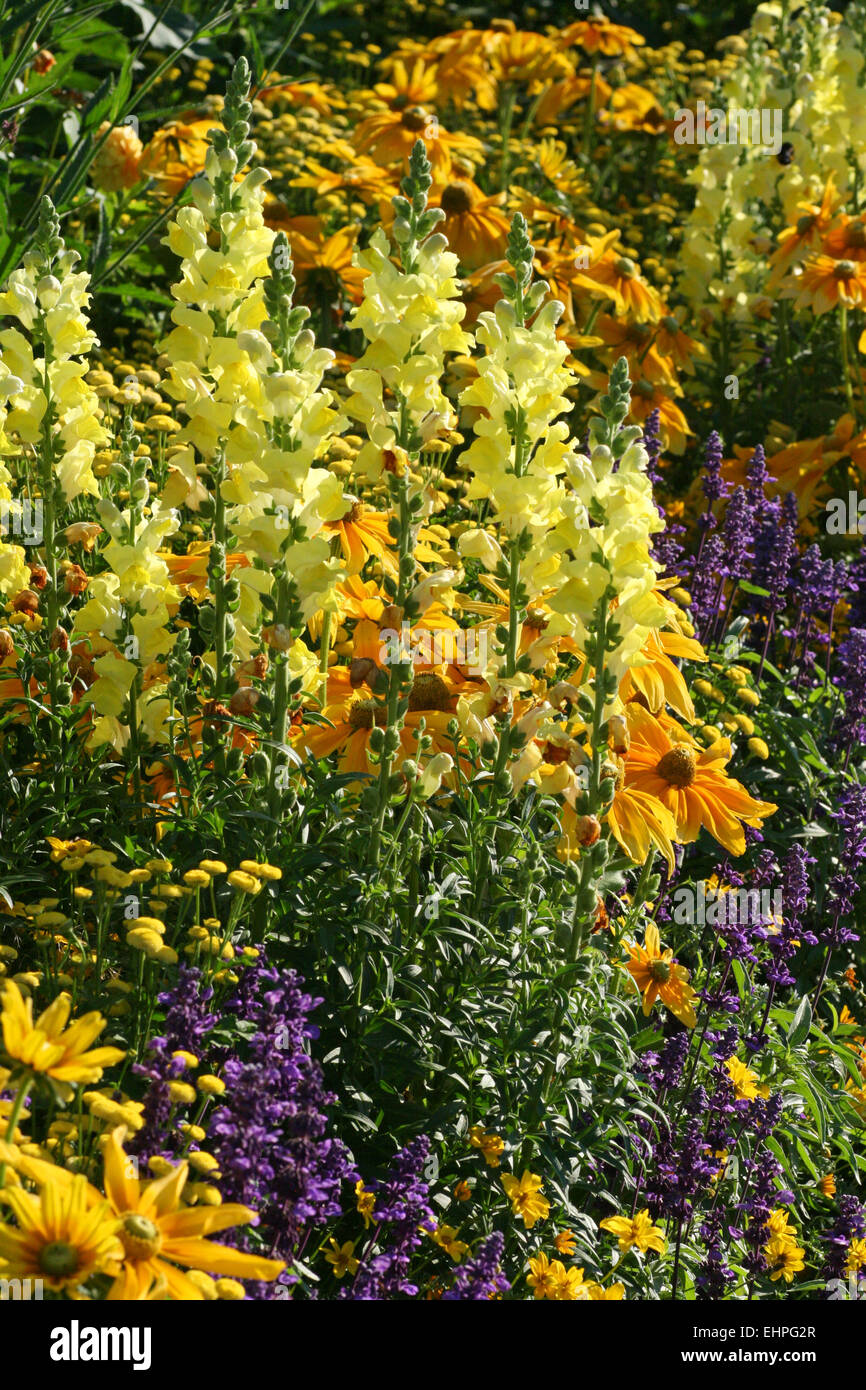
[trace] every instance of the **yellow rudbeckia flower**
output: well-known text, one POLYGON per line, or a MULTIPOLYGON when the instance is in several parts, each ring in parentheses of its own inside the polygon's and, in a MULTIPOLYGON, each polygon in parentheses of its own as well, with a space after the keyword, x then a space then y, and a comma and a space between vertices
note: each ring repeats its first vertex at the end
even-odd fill
POLYGON ((203 1270, 213 1275, 273 1281, 286 1264, 210 1242, 205 1237, 211 1233, 253 1221, 255 1214, 249 1207, 233 1203, 205 1207, 183 1208, 182 1196, 189 1172, 188 1162, 179 1163, 156 1181, 143 1181, 131 1175, 130 1163, 121 1143, 127 1131, 119 1126, 104 1143, 104 1183, 106 1196, 119 1221, 119 1237, 123 1249, 122 1268, 116 1272, 115 1291, 117 1297, 133 1299, 155 1279, 164 1278, 170 1297, 183 1300, 200 1300, 205 1296, 178 1266, 203 1270))
POLYGON ((71 1097, 73 1084, 98 1082, 105 1068, 121 1061, 126 1054, 116 1047, 102 1047, 91 1050, 91 1045, 106 1025, 106 1019, 96 1011, 84 1015, 67 1028, 71 1007, 71 997, 62 992, 34 1023, 32 999, 25 999, 17 985, 11 980, 6 983, 3 994, 2 1029, 4 1051, 16 1070, 47 1079, 63 1099, 71 1097))
POLYGON ((5 1205, 15 1218, 16 1226, 0 1225, 0 1254, 4 1276, 22 1279, 36 1278, 57 1292, 78 1287, 92 1275, 106 1271, 113 1260, 122 1256, 116 1218, 104 1200, 95 1204, 89 1200, 89 1186, 82 1175, 65 1175, 70 1179, 66 1185, 48 1181, 38 1196, 16 1186, 4 1190, 5 1205))

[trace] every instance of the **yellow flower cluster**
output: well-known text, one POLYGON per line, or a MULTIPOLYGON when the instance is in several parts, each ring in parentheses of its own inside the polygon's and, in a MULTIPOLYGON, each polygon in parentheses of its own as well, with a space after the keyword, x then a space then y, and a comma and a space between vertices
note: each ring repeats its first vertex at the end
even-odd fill
POLYGON ((383 229, 377 228, 366 251, 359 254, 358 262, 366 271, 363 300, 352 318, 352 327, 364 331, 368 346, 347 376, 347 414, 364 425, 368 437, 356 460, 356 470, 376 481, 396 448, 411 449, 413 438, 422 444, 446 432, 456 422, 453 409, 441 389, 446 353, 467 353, 471 341, 460 326, 466 306, 460 301, 456 277, 458 262, 443 235, 436 233, 424 240, 410 269, 398 267, 391 259, 391 249, 383 229), (397 404, 386 404, 386 392, 397 404))
MULTIPOLYGON (((86 272, 73 272, 79 253, 65 249, 58 235, 53 236, 47 256, 38 249, 27 253, 23 266, 10 275, 7 289, 0 294, 0 315, 16 318, 25 331, 11 326, 0 333, 0 386, 9 405, 4 431, 16 434, 25 445, 41 444, 44 452, 50 441, 54 470, 67 502, 84 493, 98 496, 98 485, 91 469, 96 449, 107 441, 100 419, 97 393, 83 380, 89 365, 83 358, 98 342, 87 321, 90 277, 86 272)), ((10 450, 4 434, 0 438, 4 453, 10 450)))
POLYGON ((575 383, 575 374, 563 366, 569 348, 554 332, 563 307, 557 300, 549 300, 528 325, 519 323, 512 302, 502 297, 493 311, 480 314, 477 338, 485 353, 478 361, 478 377, 465 388, 460 397, 461 407, 476 410, 473 441, 461 460, 473 475, 466 499, 490 498, 506 534, 513 537, 528 529, 533 541, 532 558, 521 575, 533 598, 548 584, 551 571, 549 555, 539 561, 536 547, 548 537, 561 511, 564 494, 558 482, 573 454, 568 441, 568 426, 558 417, 574 408, 566 393, 575 383))
MULTIPOLYGON (((129 739, 129 726, 120 721, 135 680, 171 650, 177 635, 168 631, 170 609, 176 609, 180 596, 170 581, 169 570, 160 551, 166 539, 178 530, 178 514, 154 506, 150 517, 136 520, 130 509, 122 512, 108 499, 102 499, 97 509, 111 539, 101 552, 110 569, 90 580, 87 602, 76 612, 72 636, 88 638, 92 650, 101 652, 92 663, 98 677, 85 698, 98 714, 88 743, 91 748, 107 743, 120 750, 129 739)), ((165 723, 169 710, 164 680, 156 679, 150 682, 139 713, 150 744, 164 743, 171 737, 165 723)))
MULTIPOLYGON (((239 157, 230 147, 219 153, 210 146, 203 173, 192 185, 195 207, 182 209, 169 226, 166 242, 181 259, 181 279, 174 287, 173 329, 163 347, 170 364, 165 390, 181 405, 188 422, 177 436, 170 463, 177 476, 170 499, 187 500, 201 487, 195 454, 207 464, 225 466, 216 507, 226 507, 225 528, 250 559, 261 560, 263 568, 243 565, 234 573, 240 592, 233 634, 236 653, 243 662, 258 645, 254 634, 260 623, 260 596, 271 591, 270 570, 281 558, 289 568, 307 616, 330 603, 333 585, 340 572, 320 529, 347 509, 338 478, 314 464, 343 422, 332 406, 333 393, 321 389, 322 376, 335 357, 330 350, 317 348, 309 330, 294 335, 290 357, 284 361, 275 346, 276 328, 265 301, 265 278, 289 266, 285 240, 275 248, 275 233, 265 225, 263 213, 267 172, 260 167, 225 184, 239 157)), ((248 141, 242 153, 250 158, 255 147, 248 141)))
POLYGON ((0 1257, 6 1277, 42 1280, 53 1293, 79 1298, 90 1296, 83 1291, 93 1276, 107 1275, 112 1283, 107 1298, 122 1301, 168 1297, 186 1301, 243 1298, 242 1278, 274 1280, 285 1264, 207 1241, 212 1232, 250 1222, 256 1213, 241 1204, 220 1204, 218 1213, 205 1201, 194 1209, 187 1205, 190 1169, 211 1170, 194 1155, 180 1164, 164 1163, 165 1170, 152 1180, 138 1178, 134 1162, 123 1149, 127 1131, 124 1125, 113 1128, 102 1140, 102 1187, 94 1186, 86 1177, 7 1143, 0 1143, 0 1162, 5 1180, 4 1215, 15 1220, 0 1222, 0 1257))
POLYGON ((570 549, 572 556, 561 565, 559 591, 549 601, 552 609, 567 616, 572 621, 574 637, 585 651, 591 625, 605 590, 612 586, 615 594, 613 615, 618 631, 617 643, 605 661, 618 683, 629 668, 644 665, 648 659, 641 654, 650 635, 669 621, 665 606, 655 592, 659 569, 649 551, 651 534, 663 529, 647 474, 648 459, 637 428, 631 425, 619 433, 617 444, 627 446, 617 457, 602 436, 600 420, 590 425, 591 448, 589 457, 581 456, 570 462, 566 473, 572 489, 564 522, 554 532, 553 540, 570 549), (591 516, 599 523, 590 528, 588 522, 591 516))
POLYGON ((795 1274, 805 1269, 804 1257, 806 1251, 797 1245, 796 1230, 791 1226, 789 1216, 783 1207, 772 1211, 765 1224, 769 1238, 764 1246, 764 1255, 770 1267, 770 1277, 773 1283, 783 1278, 786 1284, 791 1284, 795 1274))
POLYGON ((754 313, 763 316, 766 294, 766 248, 773 245, 770 228, 781 207, 784 223, 797 224, 805 204, 819 198, 829 175, 842 190, 849 181, 850 164, 860 162, 866 149, 866 121, 859 82, 864 63, 862 43, 855 31, 821 5, 793 4, 784 18, 779 4, 758 4, 747 36, 730 40, 748 50, 751 59, 729 70, 706 106, 728 112, 781 112, 780 140, 796 150, 796 159, 782 165, 777 150, 751 138, 748 143, 708 140, 688 177, 697 189, 694 208, 686 222, 680 255, 680 291, 695 305, 743 326, 754 313))
POLYGON ((561 1301, 618 1301, 624 1299, 624 1285, 617 1283, 606 1288, 597 1282, 585 1279, 583 1269, 572 1266, 566 1268, 562 1261, 556 1259, 550 1260, 544 1252, 540 1252, 529 1260, 530 1273, 526 1278, 536 1300, 561 1301))

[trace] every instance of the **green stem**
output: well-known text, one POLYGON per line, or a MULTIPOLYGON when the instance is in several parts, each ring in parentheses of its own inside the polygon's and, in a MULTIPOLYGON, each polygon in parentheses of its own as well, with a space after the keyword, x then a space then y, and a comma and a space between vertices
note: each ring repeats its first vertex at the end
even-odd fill
POLYGON ((328 609, 323 615, 319 667, 320 674, 327 678, 329 667, 329 660, 331 645, 332 613, 328 609))
MULTIPOLYGON (((389 803, 389 786, 393 759, 399 746, 398 709, 403 688, 402 661, 390 673, 387 698, 385 729, 380 762, 376 816, 370 842, 369 860, 374 869, 378 864, 382 836, 389 803)), ((398 562, 399 566, 398 591, 395 600, 397 607, 404 611, 408 599, 410 582, 409 573, 412 556, 411 514, 409 498, 408 463, 397 481, 399 534, 398 541, 398 562)))
POLYGON ((220 457, 214 497, 215 506, 214 519, 214 539, 217 546, 222 548, 218 552, 221 556, 219 569, 213 578, 214 605, 216 617, 214 634, 215 644, 215 675, 214 698, 219 701, 223 693, 227 643, 226 623, 227 609, 225 593, 227 571, 225 554, 226 528, 225 504, 222 492, 222 485, 224 474, 224 462, 220 457))
POLYGON ((136 818, 142 818, 144 811, 144 799, 141 772, 140 728, 137 687, 141 678, 140 671, 137 670, 130 689, 128 710, 130 734, 129 744, 133 784, 136 804, 135 808, 136 818))
MULTIPOLYGON (((281 653, 278 659, 274 681, 274 705, 272 727, 272 737, 274 746, 269 779, 268 797, 270 814, 276 822, 279 817, 281 798, 280 778, 282 769, 285 765, 283 752, 286 742, 288 727, 289 683, 289 668, 288 655, 281 653)), ((290 619, 291 600, 288 581, 283 563, 276 584, 275 624, 287 627, 290 619)))
POLYGON ((500 171, 500 189, 505 190, 508 185, 510 162, 510 151, 509 146, 515 106, 516 94, 515 88, 509 83, 506 88, 500 128, 502 140, 502 147, 500 171))
MULTIPOLYGON (((11 1109, 5 1136, 6 1142, 10 1143, 14 1142, 14 1134, 33 1080, 29 1078, 20 1085, 11 1109)), ((0 1167, 0 1189, 4 1188, 5 1182, 6 1162, 1 1162, 0 1167)))
POLYGON ((592 67, 592 75, 584 128, 584 154, 588 162, 592 155, 596 107, 596 92, 597 64, 594 60, 592 67))
MULTIPOLYGON (((586 813, 591 815, 601 811, 601 771, 602 761, 601 738, 606 700, 604 676, 609 599, 606 592, 599 601, 596 629, 594 664, 594 705, 591 729, 592 753, 592 767, 586 801, 586 813)), ((592 890, 592 882, 597 867, 591 853, 585 852, 580 857, 567 955, 568 962, 575 966, 585 946, 590 918, 586 905, 592 890)), ((551 1022, 551 1050, 554 1058, 545 1065, 539 1094, 542 1102, 546 1100, 555 1069, 555 1058, 561 1039, 561 1030, 567 1015, 570 992, 574 982, 575 971, 570 971, 564 976, 565 1002, 551 1022)))
POLYGON ((620 936, 629 936, 636 926, 639 918, 641 909, 646 899, 647 885, 651 876, 656 851, 651 847, 644 862, 633 896, 631 908, 620 936))
POLYGON ((533 123, 541 102, 550 90, 551 84, 547 83, 540 91, 530 104, 521 131, 520 139, 525 140, 529 138, 530 129, 533 123))
POLYGON ((846 400, 849 412, 854 413, 853 393, 850 370, 847 307, 843 302, 840 306, 839 324, 841 359, 846 400))

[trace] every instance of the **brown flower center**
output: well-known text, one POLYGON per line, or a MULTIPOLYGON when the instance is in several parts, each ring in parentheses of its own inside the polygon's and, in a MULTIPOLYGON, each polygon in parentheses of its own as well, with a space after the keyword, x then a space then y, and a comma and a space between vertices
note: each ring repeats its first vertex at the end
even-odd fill
POLYGON ((352 730, 367 729, 372 729, 375 723, 380 727, 384 727, 386 722, 386 710, 372 700, 359 700, 352 703, 348 712, 347 721, 352 730))
POLYGON ((441 208, 448 215, 460 214, 471 210, 474 201, 472 188, 469 183, 463 180, 458 180, 445 186, 441 198, 441 208))
POLYGON ((846 244, 850 247, 861 249, 866 245, 866 225, 859 221, 849 225, 846 231, 846 244))
POLYGON ((650 973, 654 981, 658 983, 667 983, 671 975, 671 964, 661 959, 657 959, 652 962, 650 969, 650 973))
POLYGON ((427 126, 430 121, 430 115, 423 107, 417 106, 405 108, 401 118, 401 124, 407 129, 414 132, 420 132, 427 126))
POLYGON ((409 712, 436 710, 447 712, 451 707, 451 697, 448 687, 442 677, 432 672, 427 672, 416 675, 409 697, 409 712))
POLYGON ((43 1246, 39 1254, 38 1261, 40 1269, 48 1276, 57 1278, 74 1275, 79 1267, 79 1252, 74 1247, 63 1241, 55 1241, 43 1246))
POLYGON ((691 785, 695 778, 696 764, 695 754, 687 746, 681 745, 668 751, 659 761, 656 768, 657 773, 672 786, 683 788, 691 785))
POLYGON ((856 273, 856 267, 855 263, 849 260, 840 260, 835 267, 833 272, 834 276, 837 280, 847 279, 853 277, 856 273))

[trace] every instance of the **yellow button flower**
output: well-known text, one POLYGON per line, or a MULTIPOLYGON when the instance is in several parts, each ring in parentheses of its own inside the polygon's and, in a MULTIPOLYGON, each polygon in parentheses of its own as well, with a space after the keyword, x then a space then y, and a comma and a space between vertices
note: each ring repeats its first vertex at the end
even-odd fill
POLYGON ((262 886, 261 882, 251 874, 240 870, 235 870, 229 874, 227 880, 230 885, 242 892, 253 895, 259 892, 262 886))
POLYGON ((223 1095, 226 1089, 226 1083, 220 1078, 212 1074, 206 1074, 198 1077, 197 1082, 198 1089, 204 1094, 209 1095, 223 1095))

